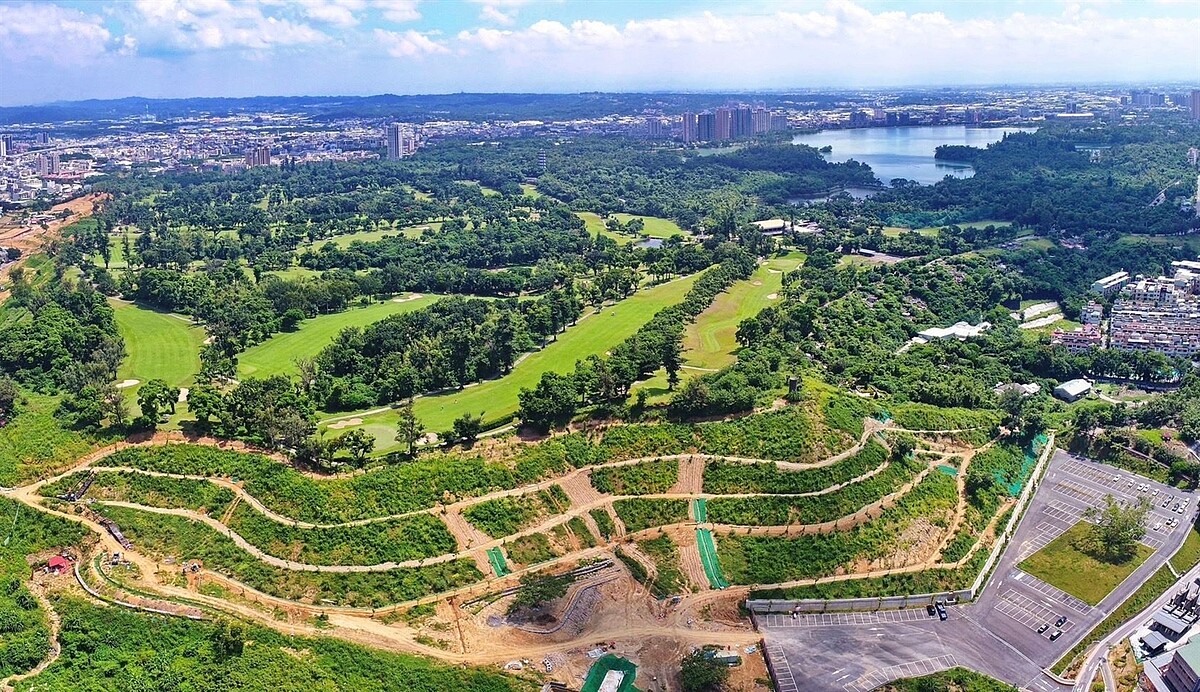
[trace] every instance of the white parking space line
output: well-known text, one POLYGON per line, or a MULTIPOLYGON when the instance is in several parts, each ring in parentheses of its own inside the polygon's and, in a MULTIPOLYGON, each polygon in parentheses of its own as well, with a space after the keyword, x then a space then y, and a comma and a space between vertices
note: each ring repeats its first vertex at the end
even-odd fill
POLYGON ((899 678, 921 676, 955 667, 957 663, 952 653, 939 657, 904 663, 876 670, 866 674, 854 681, 843 686, 847 692, 869 692, 889 681, 899 678))
POLYGON ((910 622, 931 619, 923 608, 910 608, 902 610, 892 610, 837 613, 798 613, 794 618, 789 614, 768 614, 762 617, 761 622, 765 628, 778 629, 863 625, 910 622))
POLYGON ((996 606, 996 610, 1034 631, 1044 625, 1067 632, 1074 628, 1075 622, 1070 618, 1069 613, 1059 612, 1045 606, 1010 588, 1001 597, 996 606), (1054 625, 1058 618, 1064 615, 1069 617, 1061 626, 1054 625))
POLYGON ((774 674, 776 689, 780 692, 799 692, 800 686, 796 683, 786 656, 782 648, 777 644, 767 642, 765 646, 767 655, 771 663, 771 669, 774 674))
POLYGON ((1036 590, 1056 601, 1085 615, 1092 611, 1092 607, 1085 602, 1067 593, 1048 584, 1033 576, 1015 568, 1012 575, 1014 579, 1025 586, 1036 590))

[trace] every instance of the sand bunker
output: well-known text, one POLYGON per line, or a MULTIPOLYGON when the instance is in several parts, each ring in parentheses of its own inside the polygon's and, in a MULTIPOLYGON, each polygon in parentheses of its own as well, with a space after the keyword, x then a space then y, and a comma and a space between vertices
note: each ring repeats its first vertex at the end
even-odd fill
POLYGON ((779 297, 777 293, 772 293, 766 296, 768 300, 775 300, 779 297))
POLYGON ((178 403, 183 403, 187 401, 189 393, 189 388, 181 388, 178 399, 178 403))
POLYGON ((329 428, 333 430, 339 430, 363 424, 363 419, 356 417, 347 420, 339 421, 330 425, 329 428))
POLYGON ((392 302, 399 303, 407 302, 419 299, 425 296, 415 293, 408 296, 402 297, 396 297, 392 299, 392 302))
POLYGON ((116 384, 116 388, 120 389, 129 388, 137 385, 140 381, 136 379, 128 379, 116 384))
POLYGON ((779 274, 783 273, 782 270, 774 269, 768 269, 768 272, 774 274, 779 274))
POLYGON ((763 282, 761 281, 757 281, 757 280, 752 282, 752 285, 757 286, 762 286, 763 284, 763 282))

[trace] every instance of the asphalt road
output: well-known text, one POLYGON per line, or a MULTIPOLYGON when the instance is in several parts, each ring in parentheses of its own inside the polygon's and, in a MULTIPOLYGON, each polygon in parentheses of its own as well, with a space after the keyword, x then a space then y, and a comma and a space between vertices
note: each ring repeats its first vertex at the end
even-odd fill
POLYGON ((757 615, 756 620, 764 638, 780 692, 864 692, 892 679, 917 676, 956 666, 967 667, 1026 689, 1044 692, 1071 690, 1043 672, 1147 580, 1184 541, 1197 504, 1193 498, 1186 515, 1175 514, 1159 505, 1169 495, 1183 496, 1178 490, 1057 450, 1024 516, 985 588, 974 603, 950 607, 947 622, 927 615, 923 609, 835 615, 757 615), (1143 542, 1155 550, 1152 556, 1094 607, 1019 570, 1016 565, 1082 519, 1085 508, 1103 503, 1105 495, 1130 502, 1143 493, 1155 501, 1148 525, 1164 524, 1157 530, 1149 530, 1143 542), (1059 616, 1067 618, 1057 641, 1048 641, 1059 616), (1178 518, 1180 525, 1172 529, 1165 526, 1167 517, 1178 518), (1142 482, 1150 486, 1144 493, 1136 489, 1142 482), (1035 631, 1043 625, 1050 625, 1043 634, 1035 631))

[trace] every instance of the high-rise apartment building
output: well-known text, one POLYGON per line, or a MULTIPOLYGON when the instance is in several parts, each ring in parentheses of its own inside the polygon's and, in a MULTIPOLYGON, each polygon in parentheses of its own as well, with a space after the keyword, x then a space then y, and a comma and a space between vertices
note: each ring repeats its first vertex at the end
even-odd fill
POLYGON ((719 107, 715 113, 715 126, 714 141, 725 141, 734 138, 734 115, 733 110, 727 107, 719 107))
POLYGON ((402 123, 391 123, 386 130, 386 158, 390 160, 396 160, 413 154, 417 147, 416 135, 412 129, 402 123))
POLYGON ((753 110, 747 106, 740 106, 734 110, 733 138, 751 137, 755 134, 753 115, 753 110))
POLYGON ((684 143, 691 143, 698 140, 698 127, 696 114, 689 111, 682 114, 681 138, 684 143))
POLYGON ((716 114, 712 112, 705 112, 699 114, 697 118, 697 141, 709 142, 717 140, 716 118, 716 114))
POLYGON ((1189 101, 1191 116, 1195 120, 1200 120, 1200 89, 1195 89, 1190 92, 1189 101))
POLYGON ((12 140, 11 135, 5 134, 0 136, 0 158, 7 156, 11 153, 11 144, 12 140))
POLYGON ((38 145, 45 145, 49 144, 49 137, 48 133, 44 132, 38 132, 35 136, 35 143, 38 145))
POLYGON ((771 113, 764 108, 760 108, 753 109, 752 116, 752 133, 757 135, 771 131, 771 113))
POLYGON ((246 150, 244 162, 247 167, 266 166, 271 165, 271 148, 268 146, 261 146, 246 150))
POLYGON ((663 138, 665 130, 663 122, 661 118, 657 116, 650 116, 646 122, 646 136, 653 139, 663 138))
POLYGON ((59 158, 58 154, 40 154, 38 157, 38 174, 44 176, 57 174, 59 170, 59 158))

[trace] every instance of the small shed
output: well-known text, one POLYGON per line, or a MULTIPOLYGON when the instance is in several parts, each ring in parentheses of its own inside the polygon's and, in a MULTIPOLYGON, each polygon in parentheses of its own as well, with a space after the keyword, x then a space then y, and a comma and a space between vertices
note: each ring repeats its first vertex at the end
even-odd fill
POLYGON ((71 562, 62 556, 57 555, 50 558, 47 565, 48 571, 53 574, 63 574, 71 569, 71 562))

